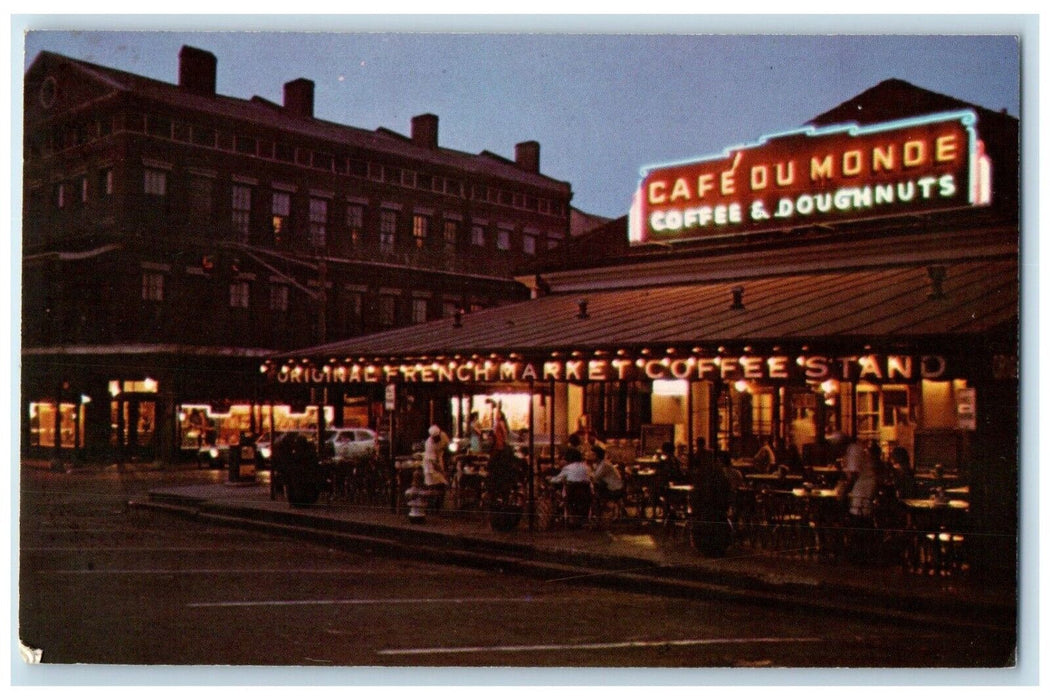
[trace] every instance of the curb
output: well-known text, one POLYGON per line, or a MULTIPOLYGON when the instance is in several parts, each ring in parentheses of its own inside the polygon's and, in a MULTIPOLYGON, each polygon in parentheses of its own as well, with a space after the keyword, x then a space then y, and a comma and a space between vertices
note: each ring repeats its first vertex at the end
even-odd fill
POLYGON ((773 581, 757 576, 682 566, 663 566, 647 559, 546 548, 524 543, 493 542, 480 538, 378 524, 334 519, 300 510, 274 510, 222 503, 187 495, 151 492, 146 500, 132 500, 128 505, 224 526, 302 538, 351 551, 483 569, 655 595, 774 606, 925 626, 932 624, 997 631, 1015 629, 1017 612, 1012 606, 951 599, 910 596, 905 593, 881 594, 855 587, 832 586, 824 582, 773 581))

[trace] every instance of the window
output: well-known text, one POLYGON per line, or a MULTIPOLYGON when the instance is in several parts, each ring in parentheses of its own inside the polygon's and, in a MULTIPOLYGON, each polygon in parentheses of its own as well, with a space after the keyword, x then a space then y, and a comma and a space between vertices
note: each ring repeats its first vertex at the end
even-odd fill
POLYGON ((171 122, 168 118, 152 114, 147 116, 147 120, 146 131, 151 135, 166 138, 171 138, 172 126, 171 122))
POLYGON ((272 196, 272 222, 274 238, 274 243, 280 243, 289 233, 289 223, 291 204, 291 196, 288 192, 275 191, 272 196))
POLYGON ((232 227, 241 242, 246 242, 250 231, 252 189, 244 185, 234 184, 231 191, 232 195, 232 227))
POLYGON ((394 326, 396 318, 395 312, 396 308, 396 297, 389 295, 380 295, 378 302, 378 322, 381 327, 388 328, 394 326))
POLYGON ((453 318, 459 308, 459 304, 454 301, 445 300, 442 304, 442 318, 453 318))
POLYGON ((142 275, 142 299, 145 301, 152 301, 159 302, 164 300, 164 277, 163 273, 152 271, 144 271, 142 275))
POLYGON ((413 216, 413 235, 416 247, 420 249, 425 248, 429 230, 429 218, 423 215, 417 214, 413 216))
POLYGON ((188 185, 189 207, 189 216, 191 221, 206 223, 211 220, 212 206, 212 194, 213 182, 212 178, 204 176, 191 176, 188 185))
POLYGON ((384 210, 381 212, 380 233, 380 252, 389 253, 393 252, 395 246, 396 224, 397 215, 395 211, 389 210, 384 210))
POLYGON ((311 245, 315 248, 324 248, 326 244, 326 235, 328 212, 328 204, 327 200, 318 198, 311 198, 309 207, 310 231, 310 239, 311 245))
POLYGON ((471 242, 472 246, 485 247, 485 230, 483 226, 474 224, 471 228, 471 242))
POLYGON ((350 320, 355 326, 360 324, 363 314, 363 293, 356 291, 348 291, 346 295, 346 310, 350 320))
POLYGON ((364 215, 364 206, 350 203, 347 207, 346 218, 346 225, 350 236, 351 244, 356 246, 360 243, 363 235, 364 215))
POLYGON ((456 221, 452 220, 446 220, 444 223, 444 228, 443 235, 445 250, 448 252, 455 252, 457 246, 458 230, 458 225, 456 221))
POLYGON ((237 135, 234 140, 236 152, 248 155, 255 155, 257 151, 257 142, 255 138, 246 136, 237 135))
POLYGON ((511 247, 511 229, 501 228, 498 230, 497 241, 497 247, 499 250, 508 251, 511 247))
POLYGON ((287 312, 289 305, 289 289, 287 285, 281 284, 274 284, 270 286, 270 311, 287 312))
POLYGON ((98 189, 101 196, 111 196, 113 192, 114 177, 112 168, 105 168, 99 171, 99 185, 98 189))
POLYGON ((215 129, 205 127, 195 126, 192 129, 192 139, 194 144, 207 147, 214 148, 217 141, 217 133, 215 129))
POLYGON ((54 187, 54 201, 56 208, 61 209, 65 208, 68 204, 68 186, 64 183, 57 183, 54 187))
POLYGON ((549 250, 557 247, 561 245, 564 241, 564 235, 559 232, 549 232, 547 245, 549 250))
POLYGON ((249 308, 250 298, 250 283, 246 281, 235 281, 229 285, 229 292, 230 308, 236 308, 245 309, 249 308))
POLYGON ((428 313, 428 300, 423 298, 417 298, 412 300, 412 323, 423 323, 427 321, 428 313))
POLYGON ((82 175, 78 179, 79 202, 84 205, 88 200, 88 196, 89 192, 88 187, 88 178, 82 175))
POLYGON ((149 195, 162 196, 166 196, 167 178, 167 172, 162 170, 147 168, 144 172, 144 193, 149 195))
POLYGON ((871 387, 857 386, 856 402, 857 437, 864 439, 877 438, 880 427, 881 405, 880 400, 881 396, 877 388, 871 387))
POLYGON ((522 237, 522 252, 528 255, 535 255, 536 251, 536 247, 537 235, 534 233, 524 233, 522 237))

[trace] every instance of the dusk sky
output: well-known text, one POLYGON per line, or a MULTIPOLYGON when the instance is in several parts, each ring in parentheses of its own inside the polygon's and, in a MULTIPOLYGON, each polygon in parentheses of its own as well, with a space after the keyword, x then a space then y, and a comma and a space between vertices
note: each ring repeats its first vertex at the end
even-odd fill
MULTIPOLYGON (((487 150, 512 159, 517 141, 540 141, 542 173, 572 183, 576 208, 613 218, 626 213, 642 166, 713 154, 769 134, 791 129, 887 78, 899 78, 924 88, 1017 116, 1020 109, 1020 46, 1016 37, 999 28, 997 36, 945 35, 962 30, 947 19, 913 20, 906 30, 926 35, 858 34, 875 25, 840 23, 840 36, 831 36, 834 25, 802 20, 790 28, 809 35, 729 34, 726 23, 695 16, 676 25, 638 24, 648 34, 562 33, 554 22, 518 25, 547 33, 478 33, 476 24, 446 18, 437 33, 388 32, 376 18, 339 17, 330 22, 281 22, 295 31, 163 31, 96 31, 47 30, 26 33, 25 65, 43 49, 176 83, 179 51, 184 43, 211 51, 218 58, 217 92, 240 98, 261 97, 281 103, 283 83, 303 76, 315 82, 315 114, 318 118, 369 129, 385 127, 407 135, 413 115, 429 112, 439 115, 441 146, 474 153, 487 150), (340 33, 302 31, 324 25, 340 33)), ((122 22, 93 22, 94 27, 123 27, 122 22)), ((211 25, 228 30, 239 25, 228 20, 211 25)), ((238 27, 259 28, 247 18, 238 27)), ((167 28, 158 18, 149 28, 167 28)))

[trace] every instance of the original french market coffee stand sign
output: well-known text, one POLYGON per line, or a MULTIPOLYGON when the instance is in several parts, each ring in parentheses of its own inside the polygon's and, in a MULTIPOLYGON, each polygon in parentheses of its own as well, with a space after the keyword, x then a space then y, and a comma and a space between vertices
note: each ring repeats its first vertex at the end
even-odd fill
POLYGON ((991 165, 976 131, 977 116, 969 110, 865 126, 852 124, 800 130, 762 138, 757 144, 733 148, 718 156, 644 168, 629 216, 629 237, 632 244, 693 240, 709 236, 746 233, 927 212, 990 204, 991 165))
POLYGON ((379 362, 331 361, 322 363, 291 361, 281 364, 264 364, 260 369, 278 384, 311 385, 397 384, 557 382, 603 382, 644 380, 737 381, 820 383, 828 380, 881 382, 910 382, 925 379, 949 379, 951 369, 945 357, 938 355, 867 355, 840 357, 813 355, 757 355, 731 356, 629 357, 578 359, 429 359, 417 361, 379 362))

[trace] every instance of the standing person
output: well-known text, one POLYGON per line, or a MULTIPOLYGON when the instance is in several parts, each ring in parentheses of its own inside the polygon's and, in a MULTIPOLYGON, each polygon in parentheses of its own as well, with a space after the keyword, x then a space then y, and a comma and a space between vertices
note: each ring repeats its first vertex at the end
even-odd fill
POLYGON ((903 499, 914 498, 917 493, 914 470, 912 466, 908 452, 904 447, 898 445, 890 451, 890 461, 893 473, 893 478, 898 498, 903 499))
POLYGON ((469 446, 468 449, 470 453, 475 454, 480 453, 481 449, 483 432, 482 425, 477 411, 472 411, 469 416, 468 429, 469 446))
POLYGON ((445 470, 445 454, 450 443, 448 436, 438 425, 432 425, 429 429, 427 438, 424 444, 423 463, 423 471, 425 484, 432 494, 432 506, 435 511, 441 510, 448 482, 445 470))
POLYGON ((715 456, 704 449, 703 438, 697 440, 698 454, 705 456, 695 460, 696 468, 694 475, 692 500, 693 510, 693 522, 692 533, 693 545, 704 555, 710 557, 719 557, 724 555, 732 540, 732 528, 729 522, 729 510, 732 499, 731 487, 723 466, 717 463, 715 456))
POLYGON ((872 532, 874 524, 874 499, 878 484, 876 467, 871 450, 861 445, 856 436, 852 436, 845 452, 844 461, 844 473, 848 495, 852 545, 847 553, 854 561, 863 561, 869 559, 874 539, 872 532))

